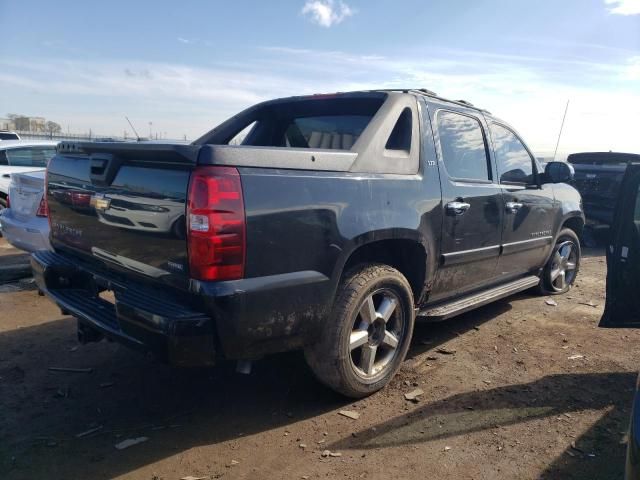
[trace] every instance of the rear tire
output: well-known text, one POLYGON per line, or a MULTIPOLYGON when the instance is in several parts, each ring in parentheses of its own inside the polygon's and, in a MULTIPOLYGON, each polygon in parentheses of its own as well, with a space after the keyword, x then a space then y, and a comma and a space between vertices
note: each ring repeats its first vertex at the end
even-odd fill
POLYGON ((413 294, 409 283, 399 271, 389 266, 380 264, 367 264, 350 271, 340 286, 331 316, 327 319, 320 340, 305 349, 305 356, 308 364, 320 381, 337 392, 352 398, 365 397, 383 388, 395 374, 404 360, 411 341, 414 324, 413 294))
POLYGON ((565 293, 569 291, 573 285, 577 277, 580 265, 581 257, 581 251, 580 242, 574 231, 565 227, 560 232, 558 236, 551 255, 544 268, 539 286, 539 291, 544 295, 556 295, 565 293))

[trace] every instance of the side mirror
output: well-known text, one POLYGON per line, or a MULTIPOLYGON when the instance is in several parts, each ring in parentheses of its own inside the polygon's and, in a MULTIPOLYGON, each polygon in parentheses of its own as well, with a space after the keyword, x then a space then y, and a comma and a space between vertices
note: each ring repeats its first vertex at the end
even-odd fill
POLYGON ((573 166, 566 162, 553 161, 547 163, 545 167, 545 173, 544 171, 545 180, 551 183, 567 183, 573 180, 575 171, 573 166))

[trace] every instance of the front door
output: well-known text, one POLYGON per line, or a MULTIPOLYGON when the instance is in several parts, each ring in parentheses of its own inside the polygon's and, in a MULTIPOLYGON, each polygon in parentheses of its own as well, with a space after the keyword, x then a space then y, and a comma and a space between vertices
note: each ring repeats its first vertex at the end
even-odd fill
POLYGON ((640 165, 630 165, 626 170, 617 201, 613 224, 610 231, 610 244, 607 250, 607 275, 605 311, 599 325, 601 327, 631 327, 636 328, 640 327, 640 296, 637 291, 640 284, 640 165))
POLYGON ((475 289, 491 283, 495 276, 495 270, 500 252, 500 244, 504 211, 500 186, 495 181, 495 174, 488 150, 488 139, 483 119, 473 111, 453 110, 448 106, 439 110, 430 104, 430 111, 434 111, 432 120, 440 164, 443 210, 443 221, 440 265, 430 298, 433 301, 475 289))
POLYGON ((500 184, 503 192, 505 218, 502 239, 502 254, 498 263, 497 272, 501 281, 506 281, 529 272, 534 272, 543 266, 553 244, 552 228, 555 201, 552 184, 539 185, 537 167, 533 157, 524 144, 510 128, 497 123, 490 123, 490 129, 500 184))

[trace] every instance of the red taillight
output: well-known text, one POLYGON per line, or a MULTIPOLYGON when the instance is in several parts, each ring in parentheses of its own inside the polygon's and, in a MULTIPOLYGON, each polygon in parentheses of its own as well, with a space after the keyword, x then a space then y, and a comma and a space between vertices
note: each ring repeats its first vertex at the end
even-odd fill
POLYGON ((48 206, 45 198, 44 195, 41 199, 38 209, 36 213, 36 216, 41 217, 48 217, 48 206))
POLYGON ((187 214, 187 227, 189 263, 191 277, 201 280, 230 280, 242 278, 244 274, 245 254, 245 217, 242 188, 238 171, 232 167, 207 166, 196 168, 191 176, 188 195, 187 214))
POLYGON ((10 208, 10 197, 11 196, 7 195, 6 200, 6 207, 7 209, 10 208))

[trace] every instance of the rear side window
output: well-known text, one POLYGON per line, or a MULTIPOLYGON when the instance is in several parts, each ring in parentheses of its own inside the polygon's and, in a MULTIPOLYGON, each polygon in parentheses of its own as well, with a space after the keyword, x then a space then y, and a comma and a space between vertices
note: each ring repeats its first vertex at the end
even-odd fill
POLYGON ((510 130, 498 124, 492 124, 490 128, 493 140, 498 170, 500 178, 500 183, 515 184, 530 184, 534 183, 533 159, 517 136, 510 130))
POLYGON ((437 116, 438 132, 443 159, 446 169, 450 176, 459 179, 480 180, 485 181, 491 179, 487 152, 483 132, 480 122, 476 119, 468 116, 446 111, 440 111, 437 116))
POLYGON ((55 154, 55 148, 51 147, 30 147, 26 148, 18 148, 5 150, 8 159, 9 165, 23 167, 46 167, 48 162, 55 154))
POLYGON ((8 165, 8 160, 6 155, 6 151, 2 150, 0 150, 0 166, 5 165, 5 166, 8 165))
POLYGON ((402 111, 389 137, 385 146, 386 150, 391 150, 402 151, 408 153, 411 148, 412 124, 412 115, 411 110, 407 107, 402 111))

